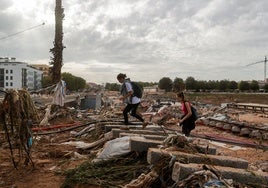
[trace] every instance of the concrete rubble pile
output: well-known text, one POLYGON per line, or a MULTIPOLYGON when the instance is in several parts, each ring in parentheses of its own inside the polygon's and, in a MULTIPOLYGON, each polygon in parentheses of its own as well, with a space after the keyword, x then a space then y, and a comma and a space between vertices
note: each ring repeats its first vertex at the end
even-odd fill
MULTIPOLYGON (((104 125, 105 134, 106 136, 100 139, 100 143, 115 142, 115 146, 105 144, 101 154, 94 160, 96 162, 107 159, 116 155, 123 155, 128 152, 147 152, 147 159, 148 163, 155 167, 149 174, 142 174, 136 179, 124 186, 127 188, 134 187, 147 187, 154 181, 161 176, 160 171, 155 170, 160 163, 164 160, 169 162, 169 168, 172 169, 170 175, 174 187, 186 187, 190 186, 211 187, 233 187, 234 183, 263 186, 267 185, 268 179, 267 169, 249 169, 249 162, 243 159, 232 157, 218 155, 217 148, 212 145, 206 140, 192 137, 188 138, 184 137, 177 131, 168 129, 168 125, 176 125, 176 120, 180 115, 180 105, 176 103, 152 103, 146 102, 147 109, 143 113, 144 117, 150 121, 150 125, 143 129, 140 123, 133 120, 133 125, 130 125, 128 130, 121 129, 123 122, 110 122, 104 125), (123 147, 118 147, 120 142, 123 147)), ((230 125, 229 130, 225 124, 230 121, 237 126, 238 122, 234 122, 224 115, 216 112, 222 112, 226 108, 204 107, 199 109, 200 114, 205 114, 197 123, 204 125, 218 127, 222 129, 231 131, 234 128, 230 125), (221 122, 222 126, 217 125, 217 120, 221 122)), ((120 108, 113 107, 109 107, 108 110, 102 110, 102 114, 98 117, 110 118, 117 114, 116 118, 120 117, 120 108)), ((80 149, 86 149, 91 148, 90 146, 84 146, 80 149)), ((243 132, 242 128, 239 134, 244 136, 243 132)))
MULTIPOLYGON (((257 164, 252 165, 247 160, 236 157, 226 156, 222 156, 216 144, 197 134, 187 137, 183 136, 177 123, 177 119, 182 115, 180 109, 180 103, 169 101, 165 102, 158 100, 146 99, 142 102, 140 111, 143 115, 150 123, 146 128, 143 128, 141 122, 137 122, 134 118, 129 118, 133 125, 129 125, 127 130, 122 129, 123 122, 122 111, 123 106, 119 100, 113 96, 105 96, 107 101, 109 101, 109 105, 104 104, 102 108, 98 110, 78 110, 71 107, 56 109, 50 107, 52 106, 39 107, 43 119, 39 125, 38 129, 49 128, 49 124, 62 121, 62 119, 75 123, 80 122, 74 127, 68 127, 66 122, 63 130, 59 130, 58 132, 69 131, 72 138, 58 145, 71 145, 77 148, 79 152, 70 152, 65 155, 72 155, 74 158, 87 159, 89 154, 96 153, 96 157, 92 161, 93 164, 132 152, 143 153, 147 153, 147 161, 150 166, 150 171, 147 173, 143 173, 124 186, 126 188, 142 188, 149 187, 156 182, 160 183, 164 186, 169 187, 241 187, 245 185, 249 187, 253 187, 257 186, 262 187, 268 186, 268 165, 267 161, 261 161, 257 164)), ((266 124, 251 124, 246 122, 242 122, 229 115, 230 113, 226 106, 216 107, 203 104, 196 104, 200 117, 195 124, 215 128, 217 128, 225 132, 246 137, 267 141, 268 137, 268 130, 266 124)), ((34 131, 34 135, 40 138, 44 135, 57 133, 58 131, 51 132, 48 131, 44 133, 34 131)))

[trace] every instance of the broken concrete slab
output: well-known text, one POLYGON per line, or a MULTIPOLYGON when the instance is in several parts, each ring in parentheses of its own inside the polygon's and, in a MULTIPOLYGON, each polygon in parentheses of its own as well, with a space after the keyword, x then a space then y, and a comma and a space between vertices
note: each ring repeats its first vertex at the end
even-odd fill
POLYGON ((166 138, 166 136, 156 135, 150 135, 140 134, 126 133, 122 132, 124 133, 120 133, 119 136, 119 137, 128 136, 132 137, 133 136, 141 136, 147 139, 162 141, 166 138))
POLYGON ((161 159, 161 158, 173 155, 188 162, 188 163, 192 163, 205 164, 221 166, 237 168, 246 169, 248 168, 248 161, 242 159, 226 156, 220 156, 199 154, 193 154, 177 151, 168 151, 161 149, 150 148, 148 151, 147 158, 148 163, 153 164, 157 164, 161 159))
MULTIPOLYGON (((145 139, 142 134, 141 137, 143 139, 132 138, 130 141, 130 145, 131 151, 136 151, 140 152, 144 151, 148 151, 149 148, 156 148, 160 145, 163 145, 163 141, 159 140, 145 139)), ((206 149, 206 146, 194 146, 197 150, 198 152, 203 151, 206 149)), ((217 152, 213 150, 213 148, 211 149, 212 153, 213 153, 217 152)), ((207 150, 208 153, 211 150, 207 150)), ((215 147, 214 149, 216 150, 215 147)))
MULTIPOLYGON (((113 129, 121 129, 119 128, 123 126, 124 125, 120 125, 118 124, 119 125, 114 124, 115 125, 105 125, 105 132, 108 132, 112 130, 113 129)), ((160 131, 161 129, 161 127, 160 126, 148 125, 145 130, 151 130, 160 131)), ((130 125, 126 126, 130 129, 143 130, 145 129, 142 129, 142 125, 140 124, 136 124, 138 125, 130 125)))
POLYGON ((216 155, 217 149, 214 147, 206 145, 194 145, 194 148, 200 153, 214 155, 216 155))
POLYGON ((217 151, 217 148, 214 146, 207 140, 200 138, 197 137, 197 138, 193 136, 194 137, 188 137, 189 142, 192 143, 199 153, 214 155, 216 155, 217 151))
MULTIPOLYGON (((249 171, 244 169, 240 169, 228 167, 217 166, 213 166, 213 169, 220 174, 222 178, 227 179, 232 179, 237 182, 245 184, 250 184, 257 185, 261 187, 263 186, 267 186, 268 178, 268 173, 256 171, 249 171)), ((193 173, 197 171, 203 170, 202 168, 203 164, 184 164, 177 162, 174 165, 172 175, 172 179, 176 182, 180 180, 182 180, 186 178, 193 173)))
POLYGON ((130 150, 133 151, 143 152, 144 151, 148 151, 149 148, 156 148, 164 142, 160 141, 148 139, 140 138, 135 137, 130 139, 130 150))
POLYGON ((163 136, 166 134, 162 131, 155 131, 144 129, 145 130, 140 129, 142 130, 130 130, 132 129, 128 130, 114 129, 111 130, 112 136, 114 138, 118 138, 120 133, 124 133, 122 132, 129 133, 139 134, 154 135, 159 135, 163 136))

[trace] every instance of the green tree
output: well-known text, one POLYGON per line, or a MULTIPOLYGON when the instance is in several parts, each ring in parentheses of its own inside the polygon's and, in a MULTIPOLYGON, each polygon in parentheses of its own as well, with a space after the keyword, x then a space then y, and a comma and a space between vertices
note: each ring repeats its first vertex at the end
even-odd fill
POLYGON ((206 88, 209 90, 213 90, 217 88, 217 82, 213 80, 209 80, 206 84, 206 88))
POLYGON ((113 91, 119 91, 120 89, 120 84, 114 83, 106 83, 105 88, 106 90, 113 91))
POLYGON ((178 78, 176 77, 173 82, 173 91, 176 92, 183 91, 185 89, 185 85, 183 79, 182 78, 178 78))
POLYGON ((258 91, 259 90, 259 86, 258 81, 254 80, 250 83, 250 89, 254 91, 258 91))
POLYGON ((140 86, 144 87, 148 87, 156 85, 158 85, 158 83, 156 82, 137 82, 140 86))
POLYGON ((86 87, 86 82, 83 78, 79 77, 77 77, 73 75, 70 73, 62 73, 62 81, 63 79, 66 83, 67 87, 67 89, 71 91, 75 91, 83 89, 86 87))
POLYGON ((186 89, 187 90, 196 90, 196 81, 193 77, 189 76, 191 77, 187 77, 185 81, 186 89))
POLYGON ((79 77, 75 77, 75 79, 76 87, 73 89, 77 90, 81 90, 86 88, 86 82, 83 78, 79 77))
POLYGON ((50 76, 45 76, 44 78, 43 76, 42 83, 42 87, 45 88, 50 86, 53 85, 52 77, 50 76))
POLYGON ((268 92, 268 83, 266 83, 263 88, 265 91, 266 92, 268 92))
POLYGON ((239 90, 244 91, 246 91, 250 89, 250 84, 246 81, 241 81, 238 86, 239 90))
MULTIPOLYGON (((105 85, 105 89, 111 91, 119 91, 121 86, 120 84, 116 83, 106 83, 105 85)), ((140 87, 141 85, 141 88, 152 86, 157 85, 159 84, 156 82, 139 82, 141 81, 137 82, 135 81, 140 87)))
POLYGON ((158 86, 160 89, 163 89, 167 92, 171 91, 172 89, 173 84, 171 79, 168 77, 162 77, 164 78, 160 79, 158 86))
POLYGON ((219 83, 218 87, 219 91, 221 91, 225 92, 227 90, 229 82, 228 80, 221 80, 219 83))
POLYGON ((234 91, 234 90, 238 89, 238 83, 234 81, 230 81, 228 85, 228 89, 232 91, 234 91))
POLYGON ((207 82, 205 81, 197 81, 196 84, 197 86, 196 87, 198 90, 205 91, 208 89, 207 84, 207 82))

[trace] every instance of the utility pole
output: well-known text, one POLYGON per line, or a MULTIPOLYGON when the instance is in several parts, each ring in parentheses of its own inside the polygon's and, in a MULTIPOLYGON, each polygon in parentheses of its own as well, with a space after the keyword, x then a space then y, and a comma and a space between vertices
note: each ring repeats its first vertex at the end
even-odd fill
POLYGON ((265 55, 264 66, 264 82, 266 83, 267 82, 266 71, 267 61, 267 57, 265 55))
POLYGON ((62 7, 62 1, 60 0, 56 0, 55 15, 55 32, 54 47, 49 51, 53 54, 53 58, 52 56, 51 59, 50 65, 52 65, 51 71, 52 77, 52 81, 54 84, 60 81, 61 79, 61 68, 63 64, 62 59, 62 54, 64 47, 62 42, 63 40, 63 33, 62 24, 64 16, 64 10, 62 7))
POLYGON ((264 60, 260 61, 246 65, 247 66, 249 66, 260 63, 264 63, 264 83, 268 82, 267 81, 266 73, 267 61, 267 57, 266 55, 264 61, 262 61, 264 60))

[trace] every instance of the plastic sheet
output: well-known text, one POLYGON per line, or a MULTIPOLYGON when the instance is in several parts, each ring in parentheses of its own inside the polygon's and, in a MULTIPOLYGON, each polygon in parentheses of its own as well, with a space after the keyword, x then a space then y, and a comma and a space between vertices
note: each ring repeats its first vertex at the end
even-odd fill
POLYGON ((107 160, 116 156, 118 156, 126 154, 130 152, 130 136, 126 136, 118 138, 109 141, 105 144, 103 149, 99 155, 98 155, 96 159, 93 160, 93 162, 98 162, 102 160, 107 160))

